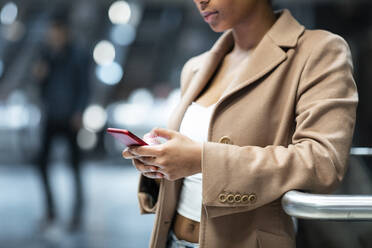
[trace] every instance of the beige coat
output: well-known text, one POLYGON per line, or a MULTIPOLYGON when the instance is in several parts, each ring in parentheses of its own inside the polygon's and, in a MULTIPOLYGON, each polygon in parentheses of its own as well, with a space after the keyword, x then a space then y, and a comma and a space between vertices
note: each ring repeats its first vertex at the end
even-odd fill
MULTIPOLYGON (((280 202, 281 196, 286 192, 293 189, 311 192, 325 193, 333 190, 342 179, 345 173, 355 120, 355 113, 358 100, 356 88, 352 75, 352 65, 349 47, 343 39, 329 32, 305 30, 286 9, 259 44, 250 58, 242 61, 235 79, 225 91, 215 108, 209 125, 208 142, 204 142, 202 154, 202 169, 203 179, 201 224, 200 229, 200 248, 240 248, 245 247, 286 248, 295 246, 293 225, 290 217, 283 212, 280 202)), ((233 37, 230 31, 224 33, 211 50, 188 61, 184 67, 181 77, 181 86, 182 98, 169 122, 168 129, 178 130, 186 109, 206 85, 225 55, 232 49, 233 37)), ((141 177, 138 197, 142 214, 157 212, 150 247, 165 248, 167 237, 177 206, 182 180, 172 181, 163 180, 159 189, 150 178, 141 177)))

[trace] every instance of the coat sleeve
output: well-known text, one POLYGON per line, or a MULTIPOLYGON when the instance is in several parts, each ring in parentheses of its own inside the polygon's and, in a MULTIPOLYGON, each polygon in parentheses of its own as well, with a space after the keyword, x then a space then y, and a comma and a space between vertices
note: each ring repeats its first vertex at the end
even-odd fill
MULTIPOLYGON (((140 210, 141 214, 148 214, 155 213, 157 208, 157 203, 159 192, 159 190, 164 179, 160 179, 157 183, 155 180, 140 175, 138 190, 138 198, 140 210)), ((181 97, 183 96, 194 73, 195 67, 198 63, 198 56, 190 59, 186 62, 182 69, 180 82, 181 88, 181 97)))
POLYGON ((260 147, 254 146, 238 146, 209 142, 203 143, 202 162, 203 184, 203 204, 210 218, 252 210, 279 199, 284 193, 290 190, 300 190, 309 192, 324 193, 332 191, 343 178, 346 170, 349 152, 355 121, 355 115, 358 98, 356 88, 352 74, 352 65, 349 47, 341 37, 332 34, 328 34, 317 42, 309 56, 304 67, 298 87, 295 114, 295 130, 289 145, 260 147), (239 203, 235 203, 232 197, 236 197, 239 203))

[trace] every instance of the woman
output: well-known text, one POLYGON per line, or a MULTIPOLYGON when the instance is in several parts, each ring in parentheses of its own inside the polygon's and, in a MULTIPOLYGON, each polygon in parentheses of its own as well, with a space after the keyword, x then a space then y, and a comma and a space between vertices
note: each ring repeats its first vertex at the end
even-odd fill
POLYGON ((189 247, 231 248, 236 247, 296 247, 292 220, 281 209, 280 198, 286 192, 293 189, 322 193, 331 192, 344 176, 354 126, 357 101, 357 92, 352 76, 351 56, 347 45, 343 39, 329 32, 307 30, 295 20, 287 10, 274 13, 268 0, 194 0, 204 19, 215 32, 225 32, 209 51, 188 61, 184 67, 181 77, 181 101, 171 117, 167 129, 153 129, 151 134, 168 138, 167 142, 160 145, 128 148, 122 153, 125 158, 132 159, 136 168, 142 173, 138 195, 142 213, 156 213, 156 217, 150 247, 181 247, 180 242, 189 247))

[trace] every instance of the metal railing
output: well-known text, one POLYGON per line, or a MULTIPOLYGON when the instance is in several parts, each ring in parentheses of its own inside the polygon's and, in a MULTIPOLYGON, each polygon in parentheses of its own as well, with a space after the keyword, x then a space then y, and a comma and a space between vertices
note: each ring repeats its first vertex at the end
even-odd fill
POLYGON ((371 156, 372 154, 372 148, 364 147, 353 147, 352 149, 351 147, 350 155, 361 156, 371 156))
MULTIPOLYGON (((372 196, 366 195, 326 195, 305 193, 293 190, 285 194, 282 199, 282 206, 285 212, 289 215, 297 218, 306 219, 331 220, 356 221, 367 220, 372 220, 372 196)), ((372 148, 351 148, 351 155, 360 156, 372 156, 372 148)))
POLYGON ((306 219, 331 220, 372 220, 372 196, 352 195, 324 195, 304 193, 297 191, 288 191, 282 199, 282 205, 285 212, 289 215, 297 218, 306 219))

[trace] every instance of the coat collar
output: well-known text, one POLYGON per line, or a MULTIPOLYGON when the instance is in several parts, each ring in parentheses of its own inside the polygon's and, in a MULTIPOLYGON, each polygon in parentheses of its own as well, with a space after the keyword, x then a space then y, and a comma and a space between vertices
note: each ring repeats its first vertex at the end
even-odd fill
MULTIPOLYGON (((221 102, 229 96, 261 78, 280 64, 287 58, 287 54, 283 48, 292 48, 296 46, 299 38, 304 31, 304 27, 297 22, 288 10, 284 10, 276 13, 279 17, 275 23, 263 38, 249 58, 243 60, 240 65, 241 69, 235 78, 224 92, 216 106, 216 109, 221 102)), ((199 94, 206 85, 223 59, 226 54, 232 49, 234 42, 232 31, 230 30, 224 33, 217 41, 209 52, 204 56, 203 60, 198 64, 199 68, 195 68, 197 72, 191 82, 176 112, 175 121, 170 128, 178 130, 183 116, 187 108, 190 104, 199 94)))
MULTIPOLYGON (((276 11, 275 14, 277 15, 278 19, 270 29, 265 36, 270 37, 273 43, 280 47, 285 48, 292 48, 296 46, 299 38, 302 34, 304 30, 304 26, 298 23, 296 19, 292 15, 289 10, 285 9, 284 10, 276 11)), ((232 49, 234 43, 234 39, 231 30, 228 30, 219 38, 210 51, 211 52, 220 54, 224 55, 232 49)))

